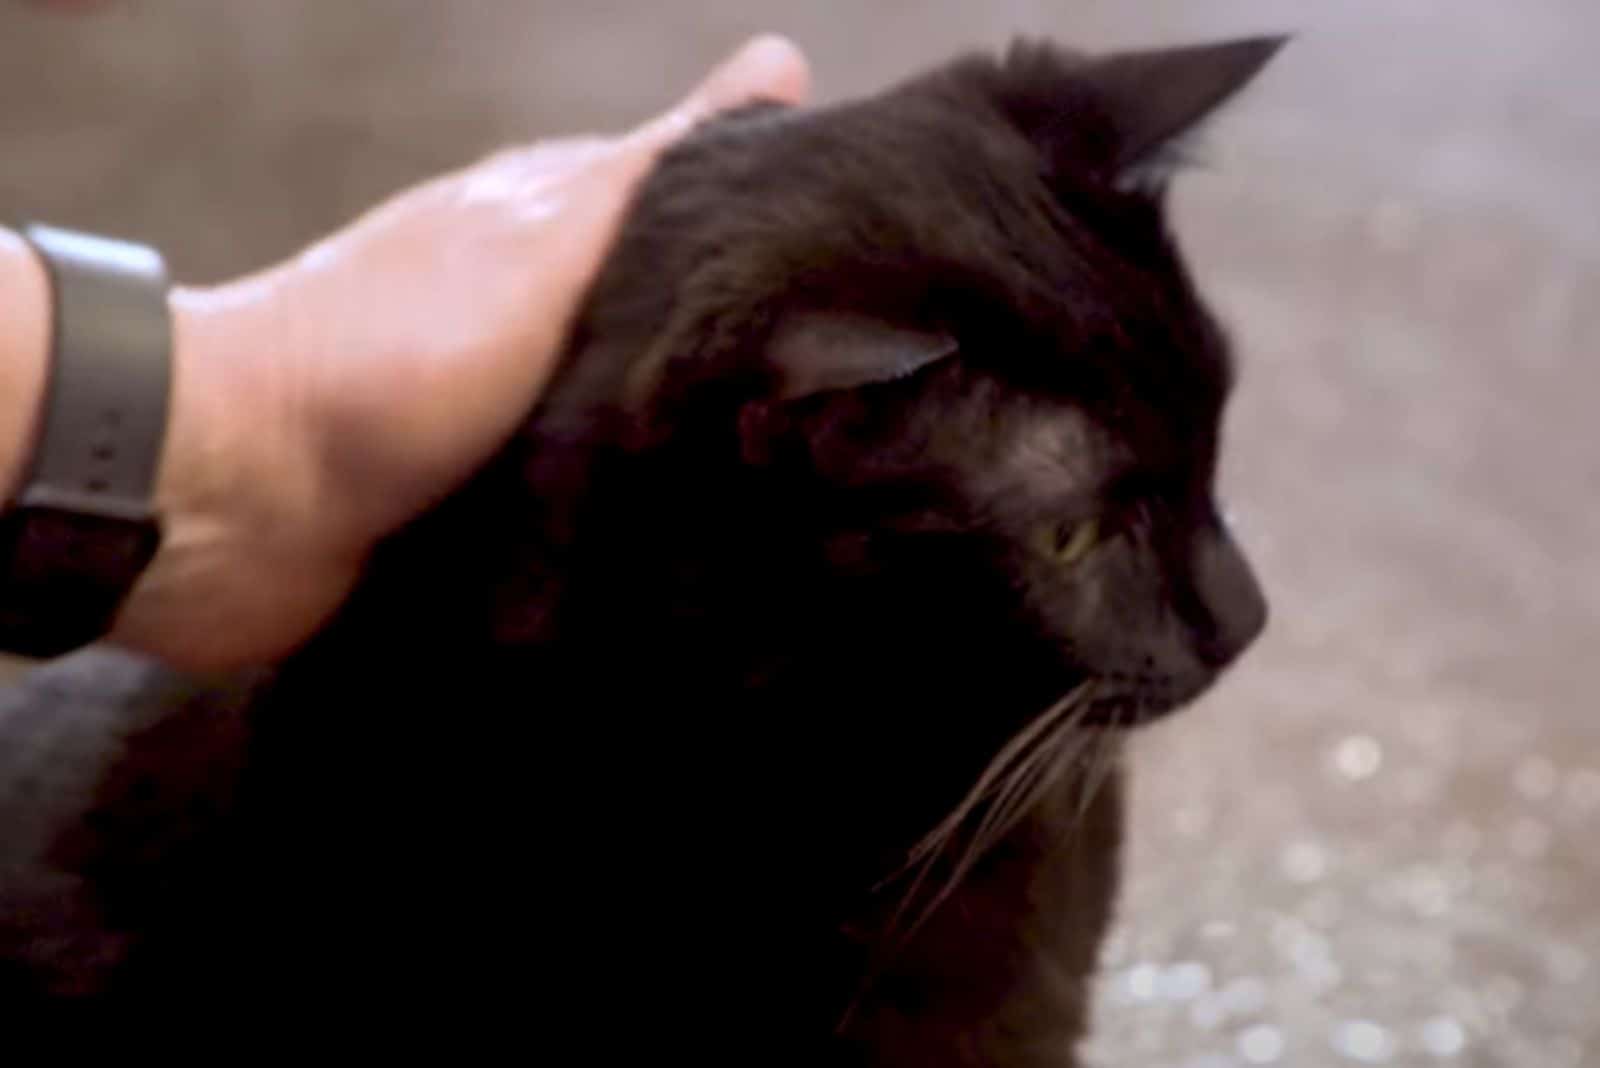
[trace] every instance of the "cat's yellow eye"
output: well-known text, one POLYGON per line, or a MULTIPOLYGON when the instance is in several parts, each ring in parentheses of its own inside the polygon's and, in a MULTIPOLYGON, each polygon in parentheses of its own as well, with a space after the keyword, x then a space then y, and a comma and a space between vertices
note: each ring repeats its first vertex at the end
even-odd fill
POLYGON ((1074 524, 1066 524, 1056 530, 1054 537, 1053 550, 1055 558, 1060 564, 1069 566, 1080 562, 1098 543, 1100 535, 1100 525, 1097 518, 1090 518, 1074 524))

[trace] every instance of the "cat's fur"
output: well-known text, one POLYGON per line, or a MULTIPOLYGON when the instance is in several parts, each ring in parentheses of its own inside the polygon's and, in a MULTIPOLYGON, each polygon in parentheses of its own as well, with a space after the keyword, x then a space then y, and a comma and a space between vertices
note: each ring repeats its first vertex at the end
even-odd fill
POLYGON ((382 549, 346 609, 310 646, 266 678, 192 694, 154 669, 99 652, 51 669, 0 708, 0 800, 12 820, 0 842, 0 997, 58 997, 296 1026, 317 1018, 531 1035, 594 1064, 688 1055, 702 1064, 1068 1064, 1083 1024, 1087 981, 1112 900, 1118 835, 1117 728, 1166 712, 1197 695, 1260 629, 1263 603, 1210 498, 1230 361, 1165 232, 1160 194, 1172 141, 1259 68, 1274 41, 1091 59, 1040 45, 958 62, 874 99, 803 114, 762 108, 709 125, 670 153, 646 187, 577 324, 563 370, 521 434, 472 484, 382 549))

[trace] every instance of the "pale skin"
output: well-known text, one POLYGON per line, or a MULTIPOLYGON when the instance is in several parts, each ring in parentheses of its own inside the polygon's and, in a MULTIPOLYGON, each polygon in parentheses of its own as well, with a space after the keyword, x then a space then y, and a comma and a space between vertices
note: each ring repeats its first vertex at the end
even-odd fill
MULTIPOLYGON (((672 109, 621 136, 564 139, 509 150, 406 191, 286 262, 217 287, 173 289, 174 377, 169 426, 155 491, 165 530, 161 548, 123 605, 111 639, 187 670, 210 671, 274 661, 304 642, 347 596, 374 544, 461 484, 511 434, 547 382, 579 300, 604 258, 636 187, 662 150, 704 117, 760 98, 799 105, 810 91, 808 66, 793 44, 765 36, 747 43, 672 109)), ((15 233, 0 231, 0 484, 14 494, 35 436, 49 353, 48 287, 43 267, 15 233)))

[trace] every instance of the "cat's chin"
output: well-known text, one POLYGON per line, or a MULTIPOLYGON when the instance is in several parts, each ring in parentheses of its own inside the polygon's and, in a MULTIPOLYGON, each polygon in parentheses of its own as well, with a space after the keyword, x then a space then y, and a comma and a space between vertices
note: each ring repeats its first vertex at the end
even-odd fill
POLYGON ((1145 726, 1167 718, 1188 706, 1197 695, 1147 694, 1109 694, 1092 698, 1078 718, 1079 724, 1085 727, 1116 731, 1129 730, 1145 726))
MULTIPOLYGON (((1086 671, 1082 665, 1074 665, 1065 691, 1081 699, 1081 705, 1070 712, 1071 720, 1079 726, 1095 730, 1122 731, 1147 726, 1181 712, 1210 690, 1216 679, 1216 673, 1170 673, 1158 671, 1131 671, 1119 668, 1086 671)), ((1053 682, 1057 693, 1063 693, 1059 667, 1053 682)))

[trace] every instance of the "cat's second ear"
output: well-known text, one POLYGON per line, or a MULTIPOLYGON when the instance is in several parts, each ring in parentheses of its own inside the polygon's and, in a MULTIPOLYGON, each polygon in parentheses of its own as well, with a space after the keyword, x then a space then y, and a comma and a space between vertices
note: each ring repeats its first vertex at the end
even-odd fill
POLYGON ((793 400, 823 392, 850 389, 904 378, 957 352, 957 339, 948 333, 904 327, 869 316, 842 312, 800 312, 779 325, 767 348, 767 359, 776 374, 778 400, 793 400))
POLYGON ((1286 43, 1287 37, 1271 36, 1157 50, 1114 53, 1090 60, 1073 73, 1090 88, 1110 119, 1114 141, 1111 171, 1120 176, 1151 161, 1234 94, 1245 86, 1286 43))

